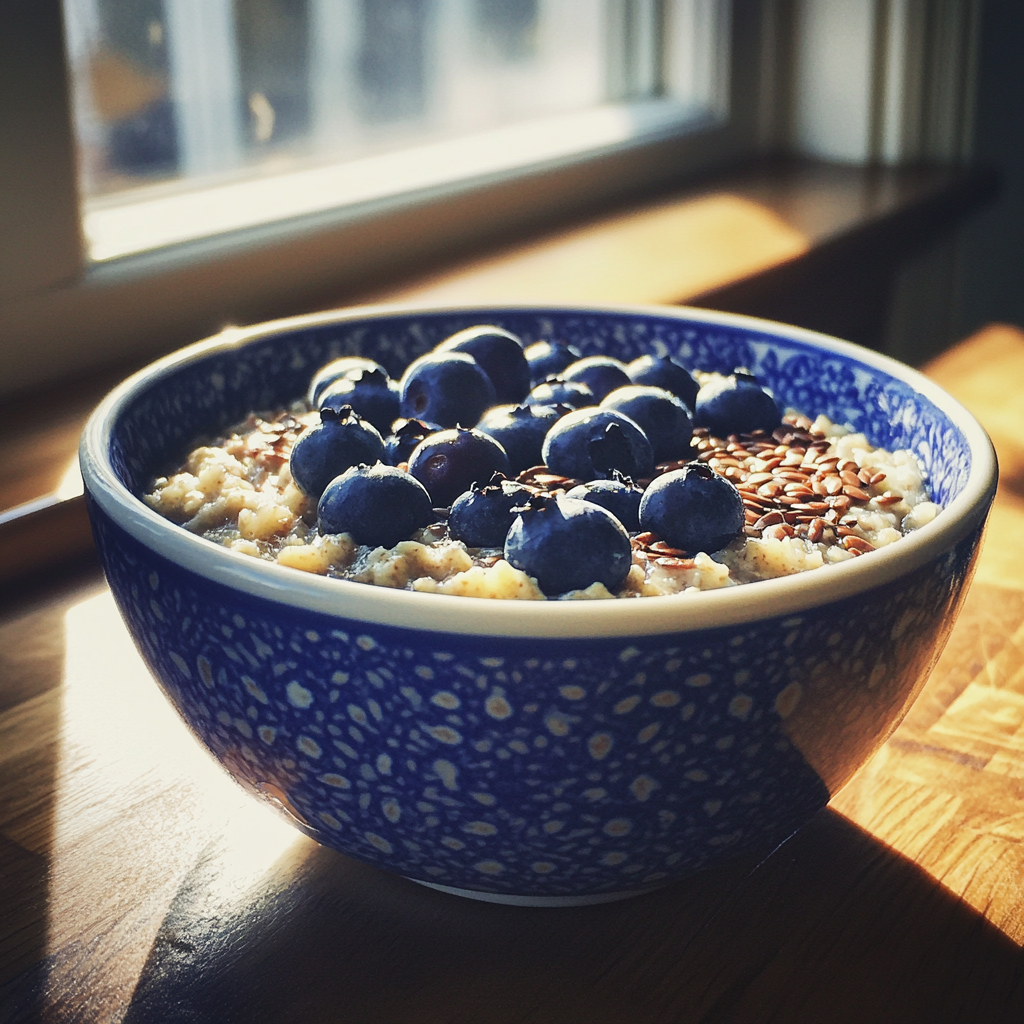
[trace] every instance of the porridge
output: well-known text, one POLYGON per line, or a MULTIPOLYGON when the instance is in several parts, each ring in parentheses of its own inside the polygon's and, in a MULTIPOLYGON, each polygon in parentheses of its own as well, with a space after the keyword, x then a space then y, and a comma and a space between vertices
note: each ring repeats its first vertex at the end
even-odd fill
MULTIPOLYGON (((435 509, 433 519, 394 544, 360 544, 347 532, 327 532, 318 526, 317 501, 293 479, 289 458, 296 441, 320 423, 320 414, 301 401, 274 413, 252 416, 222 437, 193 448, 178 471, 156 479, 143 498, 151 508, 192 532, 235 551, 298 570, 373 585, 448 595, 542 600, 549 596, 571 599, 660 596, 720 588, 802 572, 855 558, 890 544, 931 521, 940 510, 928 495, 919 463, 911 452, 875 449, 864 436, 819 416, 815 421, 790 410, 777 426, 717 437, 706 426, 693 429, 686 458, 659 462, 640 487, 696 461, 735 487, 742 510, 742 523, 731 540, 715 551, 683 550, 644 528, 629 531, 628 566, 613 589, 599 581, 545 595, 536 576, 510 563, 500 545, 475 547, 452 537, 445 521, 448 509, 435 509)), ((539 464, 514 475, 515 481, 535 498, 559 498, 579 482, 539 464)))

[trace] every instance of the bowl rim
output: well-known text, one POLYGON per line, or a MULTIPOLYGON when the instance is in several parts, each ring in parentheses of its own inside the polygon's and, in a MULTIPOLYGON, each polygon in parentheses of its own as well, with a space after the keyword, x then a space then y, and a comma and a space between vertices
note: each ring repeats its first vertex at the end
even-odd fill
POLYGON ((140 543, 189 571, 227 587, 294 607, 364 623, 449 634, 530 638, 624 637, 682 633, 794 615, 882 586, 932 561, 982 523, 995 492, 998 466, 990 439, 973 415, 935 383, 916 370, 880 353, 815 331, 753 317, 684 306, 485 303, 438 305, 412 303, 363 306, 281 319, 243 328, 232 327, 156 360, 115 387, 94 411, 83 432, 80 448, 81 469, 87 493, 100 510, 140 543), (444 313, 469 315, 475 312, 658 316, 764 333, 802 342, 865 364, 902 380, 944 412, 964 433, 971 450, 971 469, 964 489, 930 524, 868 556, 794 575, 711 591, 627 600, 525 601, 429 594, 379 587, 301 572, 216 545, 160 516, 121 483, 109 459, 110 428, 127 403, 180 367, 216 353, 256 344, 272 336, 327 324, 444 313))

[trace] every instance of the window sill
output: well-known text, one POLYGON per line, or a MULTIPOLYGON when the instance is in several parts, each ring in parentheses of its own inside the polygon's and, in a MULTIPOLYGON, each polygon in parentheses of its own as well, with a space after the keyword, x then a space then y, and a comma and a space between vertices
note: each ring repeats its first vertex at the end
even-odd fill
MULTIPOLYGON (((865 169, 788 160, 747 166, 582 222, 414 277, 336 296, 338 304, 393 301, 440 304, 483 302, 690 304, 786 320, 879 347, 886 305, 898 267, 993 196, 998 184, 992 172, 935 168, 865 169)), ((110 387, 135 367, 123 364, 6 403, 7 440, 0 458, 0 579, 15 578, 48 563, 60 563, 89 548, 89 534, 73 462, 81 428, 92 407, 110 387), (45 409, 45 426, 36 424, 45 409)))

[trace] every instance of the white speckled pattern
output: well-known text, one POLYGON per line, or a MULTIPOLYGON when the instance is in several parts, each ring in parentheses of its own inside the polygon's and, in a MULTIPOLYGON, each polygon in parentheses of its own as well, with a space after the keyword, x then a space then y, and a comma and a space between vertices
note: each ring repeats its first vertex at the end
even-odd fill
POLYGON ((187 723, 241 784, 271 800, 320 841, 413 879, 500 898, 572 899, 640 892, 750 848, 768 849, 804 823, 873 751, 905 710, 949 632, 971 569, 994 484, 990 448, 976 424, 912 371, 807 332, 693 311, 503 311, 309 319, 258 333, 249 344, 211 344, 145 372, 102 406, 83 440, 83 467, 96 536, 113 593, 148 664, 187 723), (311 366, 356 349, 393 363, 415 354, 452 329, 484 319, 511 327, 530 341, 545 335, 628 358, 643 351, 690 353, 704 365, 743 363, 766 377, 785 402, 854 422, 877 443, 912 447, 928 470, 944 515, 898 545, 826 571, 693 597, 543 606, 387 591, 299 574, 212 546, 155 515, 133 495, 160 465, 178 455, 197 434, 303 390, 311 366))

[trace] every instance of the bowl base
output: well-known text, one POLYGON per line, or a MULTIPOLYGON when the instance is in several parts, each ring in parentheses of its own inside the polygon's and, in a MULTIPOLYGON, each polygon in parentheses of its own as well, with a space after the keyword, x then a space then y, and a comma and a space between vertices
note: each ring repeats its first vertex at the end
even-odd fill
POLYGON ((573 896, 537 896, 505 894, 453 887, 409 877, 408 881, 449 894, 479 901, 511 906, 546 908, 585 906, 619 901, 646 894, 663 886, 655 885, 643 888, 605 893, 573 896))

